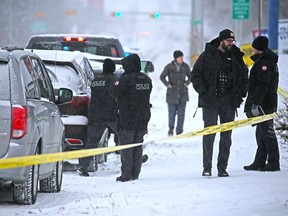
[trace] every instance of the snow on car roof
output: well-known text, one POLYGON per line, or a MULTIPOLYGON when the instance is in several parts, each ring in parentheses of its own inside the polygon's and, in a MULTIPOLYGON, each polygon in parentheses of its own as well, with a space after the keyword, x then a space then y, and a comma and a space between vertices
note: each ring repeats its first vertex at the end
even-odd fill
POLYGON ((43 50, 31 49, 33 50, 28 50, 37 54, 42 60, 53 61, 70 62, 79 56, 85 57, 83 54, 83 53, 77 51, 75 52, 55 50, 43 50))

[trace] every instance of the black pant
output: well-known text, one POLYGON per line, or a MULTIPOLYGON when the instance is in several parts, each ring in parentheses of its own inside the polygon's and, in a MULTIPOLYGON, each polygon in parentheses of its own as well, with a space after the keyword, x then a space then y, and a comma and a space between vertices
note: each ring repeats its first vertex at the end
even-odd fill
MULTIPOLYGON (((234 121, 236 108, 230 105, 228 97, 222 96, 224 97, 220 97, 217 105, 213 107, 203 107, 203 113, 204 127, 208 127, 217 124, 218 116, 219 116, 221 124, 227 122, 234 121)), ((220 135, 219 152, 218 157, 218 161, 217 166, 218 170, 226 170, 230 153, 230 148, 232 143, 231 139, 232 131, 221 132, 220 135)), ((203 164, 204 170, 211 170, 212 164, 213 146, 216 134, 211 134, 203 136, 203 164)))
POLYGON ((261 167, 265 165, 266 161, 277 168, 279 168, 279 150, 278 143, 273 126, 273 119, 261 123, 256 125, 256 132, 257 150, 255 158, 253 164, 254 164, 258 167, 261 167))
MULTIPOLYGON (((126 179, 133 179, 131 178, 137 179, 140 173, 142 164, 142 159, 143 147, 141 146, 137 146, 137 147, 121 150, 121 172, 122 172, 121 176, 126 179)), ((119 141, 120 145, 130 144, 137 143, 142 143, 143 141, 143 137, 147 132, 146 130, 136 131, 133 130, 119 129, 118 134, 119 141)))
MULTIPOLYGON (((84 149, 98 148, 99 146, 99 142, 106 128, 108 128, 116 134, 117 134, 117 123, 115 122, 105 122, 107 123, 96 124, 98 123, 90 124, 88 126, 88 140, 86 144, 84 145, 84 149)), ((80 158, 79 161, 79 167, 81 167, 83 169, 87 169, 91 160, 94 157, 90 156, 92 157, 88 157, 80 158)))

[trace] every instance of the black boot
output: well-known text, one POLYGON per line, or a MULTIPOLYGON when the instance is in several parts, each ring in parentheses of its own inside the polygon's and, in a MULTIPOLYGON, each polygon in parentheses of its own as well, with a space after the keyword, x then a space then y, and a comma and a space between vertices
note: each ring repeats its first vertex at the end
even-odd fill
POLYGON ((252 163, 253 164, 251 164, 247 166, 242 167, 245 169, 243 170, 250 171, 256 171, 260 168, 258 166, 252 163))
POLYGON ((211 169, 204 169, 202 173, 202 177, 203 176, 207 177, 213 175, 211 173, 211 169))
POLYGON ((224 169, 220 169, 219 171, 218 169, 218 176, 221 177, 229 177, 229 176, 228 172, 224 169))
POLYGON ((120 176, 116 178, 116 181, 124 182, 129 181, 133 180, 131 178, 129 179, 125 178, 121 176, 120 176))
POLYGON ((267 171, 273 172, 274 171, 280 171, 280 168, 278 164, 268 163, 267 164, 263 166, 258 169, 260 171, 266 172, 267 171))

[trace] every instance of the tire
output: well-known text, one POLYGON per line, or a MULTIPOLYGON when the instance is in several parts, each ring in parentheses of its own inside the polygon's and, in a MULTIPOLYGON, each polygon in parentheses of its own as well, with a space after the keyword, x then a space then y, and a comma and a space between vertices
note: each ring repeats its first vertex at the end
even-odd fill
POLYGON ((97 155, 96 155, 92 156, 92 157, 87 171, 90 172, 96 172, 98 169, 98 159, 97 155))
MULTIPOLYGON (((53 170, 52 175, 44 179, 40 180, 40 190, 41 192, 52 193, 60 192, 61 191, 63 175, 63 161, 58 161, 56 164, 55 168, 53 170)), ((62 152, 62 147, 64 140, 63 140, 60 146, 60 148, 59 152, 62 152)))
MULTIPOLYGON (((104 137, 103 147, 108 147, 108 142, 109 138, 108 134, 109 136, 108 132, 106 133, 105 134, 105 139, 104 137)), ((104 161, 107 162, 108 154, 109 153, 104 153, 104 161)))
POLYGON ((53 171, 52 175, 44 179, 40 180, 40 190, 41 192, 52 193, 60 192, 61 191, 63 175, 63 161, 58 161, 53 171))
MULTIPOLYGON (((13 186, 13 198, 15 203, 25 205, 30 205, 35 203, 37 198, 38 191, 39 173, 39 165, 33 165, 32 167, 31 165, 30 171, 28 177, 26 181, 22 183, 14 183, 13 186)), ((36 154, 38 154, 38 149, 37 152, 36 154)))
MULTIPOLYGON (((99 146, 100 147, 108 147, 109 134, 108 129, 106 129, 103 134, 100 141, 99 146)), ((100 163, 107 162, 108 153, 104 153, 103 155, 99 155, 99 157, 97 158, 99 158, 98 162, 100 163)))

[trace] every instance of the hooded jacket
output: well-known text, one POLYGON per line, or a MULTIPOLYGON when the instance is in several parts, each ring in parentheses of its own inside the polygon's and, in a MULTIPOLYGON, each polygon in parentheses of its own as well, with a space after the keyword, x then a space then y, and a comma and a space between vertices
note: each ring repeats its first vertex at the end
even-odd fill
POLYGON ((177 63, 173 60, 172 62, 167 65, 166 66, 160 76, 160 80, 164 83, 165 86, 171 85, 173 87, 167 88, 166 97, 166 102, 169 104, 175 104, 184 103, 188 101, 189 99, 187 86, 190 84, 190 74, 191 70, 189 66, 189 65, 184 62, 180 65, 179 73, 177 70, 176 65, 177 63), (166 77, 168 77, 168 82, 166 78, 166 77))
POLYGON ((118 126, 119 129, 134 130, 147 130, 147 126, 151 116, 150 109, 150 96, 152 89, 152 82, 150 78, 146 75, 140 72, 141 68, 141 62, 139 56, 136 54, 132 54, 122 59, 121 62, 125 71, 115 83, 113 89, 113 96, 117 99, 119 111, 118 126))
POLYGON ((278 55, 268 48, 263 54, 256 54, 250 57, 254 62, 252 69, 251 67, 249 82, 248 96, 245 105, 244 111, 246 112, 250 111, 253 104, 261 106, 265 114, 269 114, 275 112, 277 109, 277 103, 278 101, 277 92, 279 75, 277 63, 278 63, 278 55))
MULTIPOLYGON (((219 64, 221 61, 221 54, 218 48, 220 41, 218 37, 207 43, 204 51, 196 62, 191 73, 191 80, 194 88, 199 95, 198 100, 198 107, 205 107, 216 106, 218 100, 216 95, 217 81, 218 77, 218 73, 221 69, 221 65, 219 64)), ((239 107, 247 93, 248 85, 248 69, 243 60, 244 53, 240 51, 240 50, 237 46, 233 45, 230 51, 231 58, 232 64, 232 86, 231 92, 229 92, 231 99, 232 104, 230 104, 236 108, 239 107)))
POLYGON ((112 97, 111 93, 111 89, 114 84, 115 80, 115 77, 113 73, 104 73, 103 71, 103 73, 95 75, 95 78, 92 80, 91 85, 91 97, 88 115, 88 123, 91 124, 96 123, 115 122, 117 119, 118 113, 118 109, 117 104, 115 98, 112 97))

